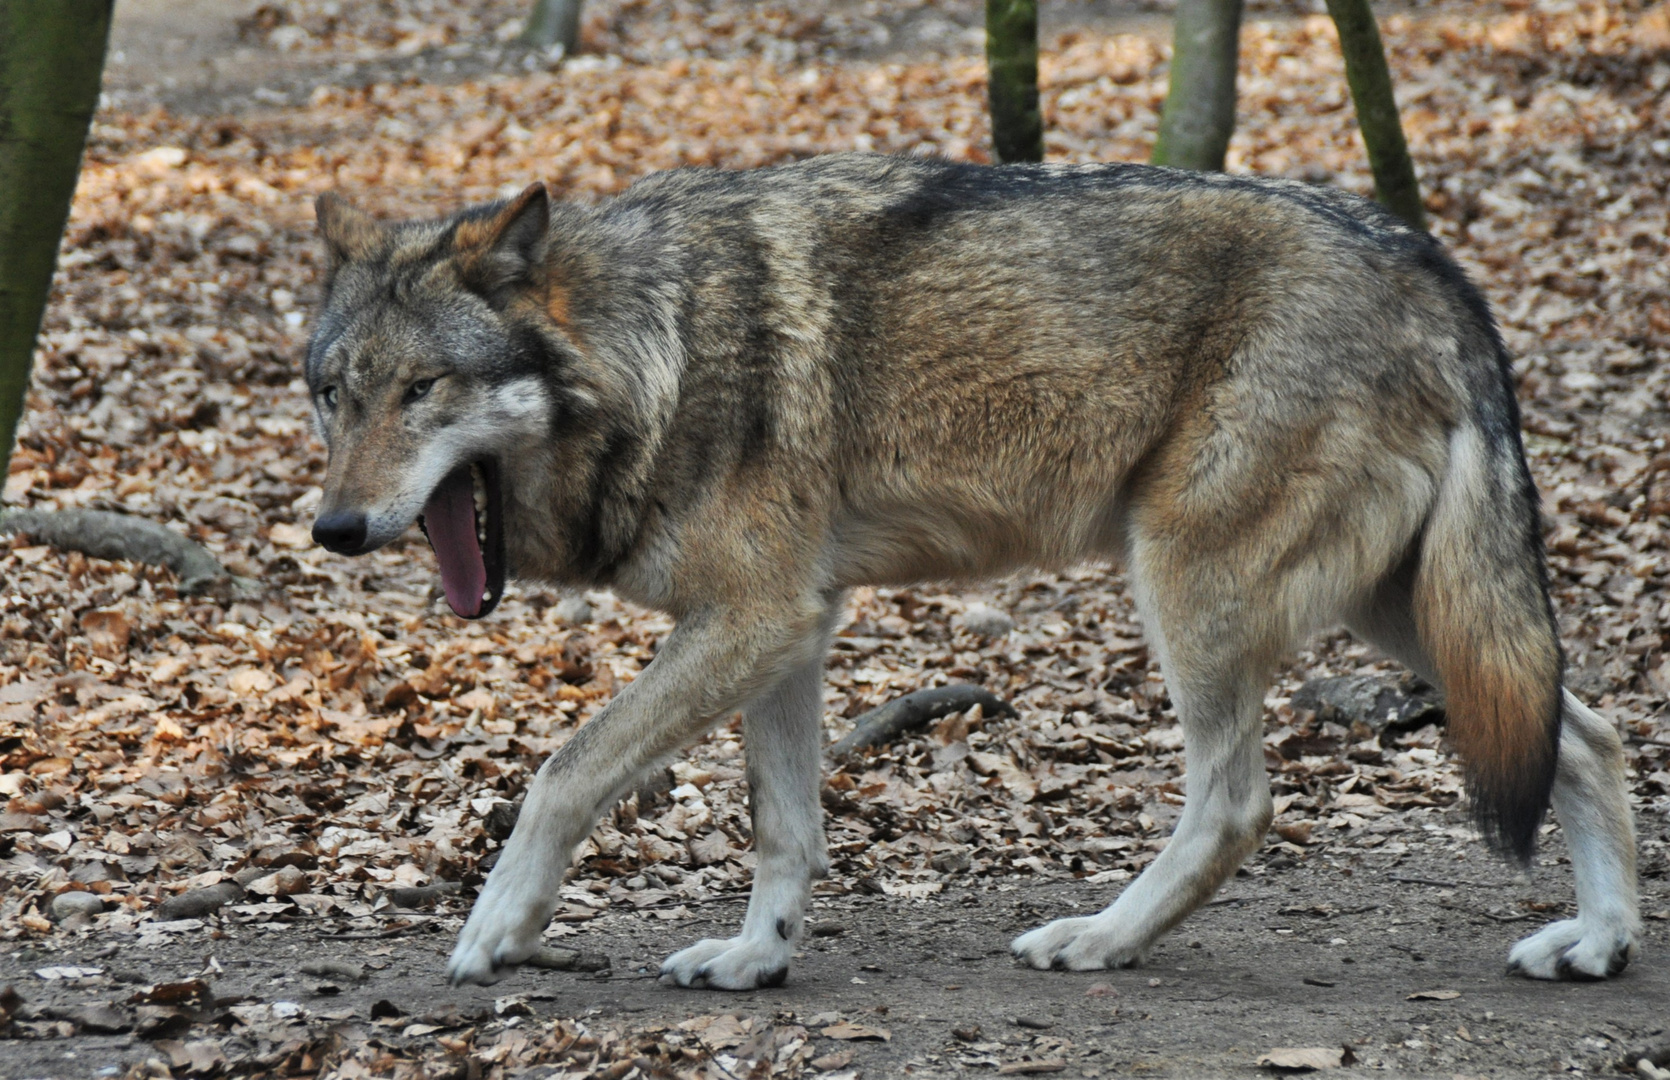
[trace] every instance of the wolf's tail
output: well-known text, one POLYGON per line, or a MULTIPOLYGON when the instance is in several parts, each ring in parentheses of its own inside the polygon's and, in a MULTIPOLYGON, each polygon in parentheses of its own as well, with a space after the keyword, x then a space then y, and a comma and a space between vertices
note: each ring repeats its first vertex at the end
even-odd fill
POLYGON ((1563 658, 1548 597, 1537 496, 1524 460, 1512 407, 1506 417, 1471 417, 1453 432, 1448 469, 1424 531, 1414 586, 1413 612, 1420 641, 1446 689, 1449 738, 1463 758, 1476 819, 1490 846, 1527 863, 1551 796, 1560 730, 1563 658))

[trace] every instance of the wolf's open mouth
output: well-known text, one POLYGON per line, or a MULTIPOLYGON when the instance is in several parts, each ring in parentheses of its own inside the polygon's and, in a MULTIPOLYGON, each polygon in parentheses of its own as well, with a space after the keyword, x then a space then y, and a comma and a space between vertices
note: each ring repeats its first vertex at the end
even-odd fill
POLYGON ((435 488, 418 519, 438 558, 444 593, 451 608, 462 617, 474 619, 485 616, 495 608, 502 595, 505 577, 505 559, 500 478, 496 461, 490 458, 457 467, 435 488))

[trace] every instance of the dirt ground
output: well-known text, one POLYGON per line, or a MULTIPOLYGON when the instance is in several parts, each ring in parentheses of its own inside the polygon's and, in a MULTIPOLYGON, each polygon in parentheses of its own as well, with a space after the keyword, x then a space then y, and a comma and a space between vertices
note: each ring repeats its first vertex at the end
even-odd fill
MULTIPOLYGON (((322 459, 292 380, 317 275, 305 202, 326 173, 380 210, 487 197, 526 174, 549 125, 603 144, 534 165, 591 199, 668 163, 752 164, 852 144, 981 156, 978 4, 817 2, 795 19, 726 3, 592 3, 586 55, 565 65, 508 44, 521 2, 239 5, 202 0, 126 0, 118 5, 107 87, 7 500, 179 516, 236 571, 276 582, 263 598, 218 604, 174 596, 163 574, 0 541, 0 712, 8 803, 0 907, 0 1009, 19 1025, 0 1045, 0 1078, 256 1075, 630 1076, 1271 1075, 1255 1063, 1275 1047, 1349 1049, 1334 1076, 1507 1077, 1629 1073, 1642 1055, 1670 1068, 1670 788, 1663 652, 1669 336, 1662 192, 1644 194, 1670 157, 1666 44, 1643 60, 1563 64, 1555 30, 1525 46, 1501 27, 1446 38, 1419 20, 1475 17, 1475 7, 1401 6, 1394 71, 1424 102, 1411 126, 1435 224, 1491 293, 1520 362, 1534 470, 1549 499, 1556 594, 1577 688, 1616 716, 1627 735, 1641 839, 1646 936, 1638 963, 1607 984, 1538 984, 1503 973, 1510 943, 1572 908, 1570 869, 1553 824, 1529 878, 1491 858, 1473 838, 1433 728, 1370 739, 1294 715, 1289 697, 1309 677, 1387 670, 1338 636, 1307 650, 1271 690, 1271 761, 1285 810, 1268 844, 1214 902, 1168 936, 1144 968, 1086 975, 1016 968, 1007 942, 1043 921, 1101 907, 1154 855, 1176 815, 1182 766, 1168 705, 1117 581, 1095 573, 1036 577, 948 594, 884 590, 858 597, 831 665, 831 728, 930 677, 979 681, 1021 705, 1024 722, 958 738, 941 730, 831 775, 855 793, 830 824, 836 863, 787 986, 742 995, 669 989, 653 979, 661 958, 700 937, 730 936, 741 917, 749 861, 733 730, 704 741, 688 770, 605 826, 577 872, 549 941, 608 961, 601 971, 524 970, 495 988, 449 989, 441 967, 495 845, 485 824, 533 766, 648 659, 665 622, 593 594, 588 616, 560 617, 555 597, 512 591, 494 625, 465 627, 439 612, 427 550, 412 541, 350 566, 308 549, 303 532, 322 459), (1525 178, 1539 138, 1614 97, 1651 114, 1642 131, 1585 136, 1554 183, 1525 178), (163 899, 240 875, 248 903, 202 919, 160 920, 163 899), (971 638, 956 622, 978 600, 1015 616, 1007 643, 971 638), (95 922, 45 918, 53 894, 86 887, 110 901, 95 922), (401 909, 377 897, 432 880, 463 883, 431 909, 401 909), (1507 57, 1474 85, 1444 64, 1450 47, 1507 57), (802 78, 801 63, 825 80, 829 101, 757 97, 802 78), (621 95, 663 94, 660 127, 638 128, 621 95), (309 874, 303 894, 263 893, 249 871, 309 874), (189 392, 167 374, 175 352, 205 373, 189 392), (205 269, 222 271, 220 295, 190 291, 205 269), (539 665, 585 669, 544 684, 539 665), (459 136, 491 107, 490 134, 459 136)), ((1150 138, 1169 26, 1159 5, 1046 2, 1053 156, 1138 159, 1150 138)), ((1338 81, 1305 6, 1254 5, 1246 122, 1231 163, 1367 190, 1338 81)))
MULTIPOLYGON (((1109 900, 1111 887, 1068 884, 958 888, 923 901, 859 895, 819 899, 811 933, 785 987, 745 994, 669 989, 652 978, 662 956, 701 936, 728 936, 741 914, 741 898, 727 898, 666 921, 651 911, 603 915, 564 941, 609 958, 607 972, 524 971, 493 988, 448 989, 440 973, 461 918, 452 913, 417 922, 408 933, 376 940, 338 941, 300 923, 227 931, 216 941, 202 928, 149 947, 91 937, 0 959, 0 981, 41 985, 30 969, 68 965, 103 968, 101 976, 56 982, 41 1001, 64 1007, 125 997, 138 984, 209 977, 217 997, 293 1002, 349 1039, 415 1044, 427 1033, 401 1035, 417 1019, 488 1031, 525 1005, 535 1019, 558 1016, 639 1029, 728 1016, 757 1025, 827 1027, 843 1021, 887 1032, 888 1041, 813 1038, 819 1055, 852 1052, 848 1068, 869 1077, 981 1075, 1026 1062, 1061 1063, 1068 1076, 1258 1076, 1257 1058, 1276 1047, 1349 1047, 1356 1061, 1336 1075, 1429 1077, 1602 1075, 1670 1048, 1670 977, 1661 959, 1670 943, 1670 923, 1650 920, 1642 961, 1607 984, 1536 984, 1503 974, 1504 950, 1542 917, 1486 915, 1511 898, 1562 906, 1571 899, 1565 860, 1546 857, 1529 883, 1483 854, 1453 815, 1395 822, 1370 836, 1390 842, 1299 864, 1281 854, 1257 856, 1219 898, 1164 939, 1146 967, 1101 973, 1044 973, 1016 967, 1006 942, 1041 921, 1085 911, 1109 900), (321 955, 363 965, 369 977, 358 983, 299 974, 298 965, 321 955), (1410 998, 1431 990, 1454 992, 1437 1001, 1410 998)), ((159 1054, 155 1046, 131 1035, 0 1043, 0 1068, 8 1077, 111 1076, 159 1054)), ((742 1042, 721 1019, 714 1044, 742 1042)), ((1648 890, 1648 906, 1670 902, 1661 882, 1648 890)))

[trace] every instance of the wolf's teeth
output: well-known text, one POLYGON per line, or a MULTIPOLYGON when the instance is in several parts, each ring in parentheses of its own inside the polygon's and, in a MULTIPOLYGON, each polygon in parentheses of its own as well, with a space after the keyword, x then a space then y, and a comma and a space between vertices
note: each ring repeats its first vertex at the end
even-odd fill
POLYGON ((488 506, 488 499, 483 471, 479 465, 471 464, 472 494, 474 503, 478 542, 485 544, 488 506))

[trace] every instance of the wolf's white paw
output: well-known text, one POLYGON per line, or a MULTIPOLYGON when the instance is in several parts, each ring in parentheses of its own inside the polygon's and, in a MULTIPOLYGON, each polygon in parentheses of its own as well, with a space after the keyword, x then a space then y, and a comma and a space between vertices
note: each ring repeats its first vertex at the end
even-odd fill
POLYGON ((739 990, 781 986, 786 979, 794 943, 777 937, 766 940, 754 940, 740 936, 729 939, 706 939, 669 957, 661 966, 661 981, 687 987, 739 990))
POLYGON ((1528 977, 1542 979, 1600 980, 1616 975, 1624 969, 1633 957, 1635 946, 1632 933, 1622 927, 1598 925, 1585 926, 1581 920, 1573 919, 1552 923, 1539 932, 1519 941, 1510 952, 1508 969, 1528 977))
POLYGON ((453 986, 472 983, 485 986, 500 981, 537 952, 543 930, 554 906, 533 895, 516 896, 520 890, 511 887, 495 888, 491 879, 473 908, 448 963, 448 978, 453 986))
POLYGON ((1073 918, 1058 920, 1024 934, 1012 943, 1011 948, 1017 958, 1033 968, 1067 970, 1096 970, 1133 966, 1142 962, 1144 949, 1140 943, 1132 942, 1115 927, 1109 925, 1098 916, 1073 918))

